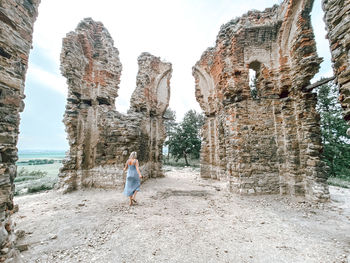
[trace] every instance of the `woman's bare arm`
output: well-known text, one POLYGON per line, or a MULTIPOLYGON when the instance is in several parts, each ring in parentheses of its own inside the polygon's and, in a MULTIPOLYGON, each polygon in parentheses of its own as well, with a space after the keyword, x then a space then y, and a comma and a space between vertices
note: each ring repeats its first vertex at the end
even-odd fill
POLYGON ((137 159, 136 163, 135 167, 136 165, 136 169, 138 173, 140 178, 142 178, 142 177, 141 173, 139 169, 139 164, 137 159))
POLYGON ((125 166, 123 170, 124 170, 125 172, 128 167, 128 160, 125 164, 125 166))

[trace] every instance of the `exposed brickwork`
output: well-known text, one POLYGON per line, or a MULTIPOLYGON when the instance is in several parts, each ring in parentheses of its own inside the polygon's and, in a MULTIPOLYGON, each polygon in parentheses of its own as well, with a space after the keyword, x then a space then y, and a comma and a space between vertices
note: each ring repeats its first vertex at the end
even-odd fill
MULTIPOLYGON (((337 78, 337 82, 340 90, 340 95, 339 99, 342 106, 344 119, 350 124, 350 4, 349 0, 339 0, 333 1, 327 0, 323 0, 322 4, 325 12, 324 19, 328 30, 327 38, 329 39, 333 65, 334 74, 337 78)), ((347 132, 350 137, 350 128, 347 132)))
POLYGON ((244 194, 280 193, 296 196, 304 196, 310 199, 327 200, 329 196, 324 163, 319 159, 322 149, 319 124, 319 116, 315 109, 316 95, 304 89, 318 70, 321 59, 317 57, 313 32, 311 27, 310 16, 313 1, 285 1, 280 5, 269 8, 262 12, 252 11, 222 26, 216 41, 216 47, 206 50, 192 70, 196 81, 196 97, 207 117, 203 130, 203 138, 201 162, 201 176, 217 178, 228 181, 229 189, 244 194), (257 82, 258 98, 254 99, 250 94, 249 81, 249 68, 257 71, 257 82))
MULTIPOLYGON (((316 99, 314 94, 304 88, 317 71, 320 61, 315 52, 315 45, 309 17, 313 0, 286 0, 282 4, 261 12, 249 12, 240 18, 231 21, 222 27, 217 38, 216 46, 207 50, 192 71, 196 80, 196 97, 207 116, 203 131, 203 143, 201 159, 201 176, 227 180, 229 188, 240 193, 279 193, 305 197, 316 200, 326 200, 328 196, 324 164, 320 160, 321 145, 320 140, 319 117, 315 110, 316 99), (258 99, 253 99, 250 94, 248 77, 249 67, 258 71, 258 99)), ((164 139, 163 113, 168 105, 171 65, 146 53, 140 55, 136 89, 133 95, 128 116, 116 112, 114 101, 117 96, 121 69, 118 53, 109 34, 102 24, 86 19, 78 27, 76 31, 68 34, 63 43, 62 60, 62 72, 68 80, 69 92, 65 119, 70 147, 69 155, 60 174, 60 187, 64 192, 85 186, 114 187, 121 184, 121 166, 131 150, 139 151, 143 174, 147 177, 161 176, 161 146, 164 139)), ((19 114, 24 108, 24 82, 32 40, 33 25, 36 19, 39 0, 0 0, 0 198, 0 262, 16 260, 14 225, 9 216, 15 211, 13 203, 14 179, 16 175, 17 145, 19 121, 19 114)), ((349 63, 350 47, 349 0, 322 0, 332 55, 334 70, 340 89, 340 98, 346 120, 350 121, 350 79, 349 63)))
POLYGON ((165 137, 163 122, 163 114, 168 106, 170 93, 171 64, 163 62, 158 58, 144 52, 138 59, 139 69, 137 77, 137 86, 131 98, 131 106, 127 116, 119 113, 115 110, 115 99, 118 95, 118 88, 122 67, 119 60, 118 51, 114 46, 112 38, 100 22, 96 22, 89 18, 83 20, 74 32, 70 32, 63 41, 63 46, 61 56, 61 67, 62 73, 67 79, 69 92, 64 120, 71 149, 60 174, 60 187, 64 192, 83 187, 114 187, 122 185, 122 166, 132 151, 138 151, 142 174, 145 178, 162 176, 161 164, 162 158, 162 147, 165 137))
POLYGON ((0 3, 0 191, 0 245, 1 249, 0 256, 0 263, 17 257, 17 252, 14 248, 15 237, 13 223, 9 217, 14 211, 13 197, 14 187, 14 178, 16 177, 17 169, 15 163, 18 159, 16 146, 18 138, 20 117, 18 113, 24 110, 24 90, 25 76, 28 65, 28 58, 31 47, 32 40, 33 26, 38 14, 37 10, 40 0, 25 1, 15 0, 1 0, 0 3))

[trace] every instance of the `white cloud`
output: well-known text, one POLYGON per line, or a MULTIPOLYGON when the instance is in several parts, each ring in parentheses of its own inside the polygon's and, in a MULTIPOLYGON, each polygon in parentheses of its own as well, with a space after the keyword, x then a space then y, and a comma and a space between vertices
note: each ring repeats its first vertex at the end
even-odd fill
POLYGON ((31 64, 28 68, 27 76, 28 80, 32 80, 36 82, 38 82, 42 84, 46 87, 50 89, 54 90, 66 96, 67 96, 67 87, 65 78, 57 74, 53 74, 53 73, 46 71, 33 64, 31 64))

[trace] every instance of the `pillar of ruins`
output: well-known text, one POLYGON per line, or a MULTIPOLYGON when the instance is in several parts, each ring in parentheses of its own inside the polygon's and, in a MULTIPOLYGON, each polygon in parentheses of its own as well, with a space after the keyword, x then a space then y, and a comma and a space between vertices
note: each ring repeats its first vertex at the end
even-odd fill
MULTIPOLYGON (((334 74, 336 77, 336 81, 339 87, 340 94, 339 99, 343 109, 343 114, 344 118, 350 126, 350 2, 347 0, 333 1, 327 0, 323 0, 322 5, 325 13, 324 18, 328 32, 327 37, 329 40, 332 58, 334 74)), ((350 128, 347 133, 350 137, 350 128)))
POLYGON ((162 160, 162 147, 165 137, 163 121, 163 114, 168 106, 170 94, 170 81, 172 69, 171 65, 148 53, 142 53, 138 59, 139 68, 137 79, 136 88, 131 98, 131 105, 127 115, 122 114, 115 110, 115 99, 118 95, 119 84, 122 67, 119 60, 118 51, 114 46, 112 38, 102 23, 94 21, 90 18, 86 18, 78 25, 75 31, 67 34, 63 41, 63 46, 61 54, 61 72, 67 78, 68 90, 67 104, 64 119, 70 147, 68 155, 60 172, 59 188, 64 192, 85 187, 97 187, 110 188, 122 185, 122 168, 132 150, 138 152, 138 158, 141 165, 141 172, 145 178, 162 176, 161 164, 162 160))
POLYGON ((329 196, 325 164, 320 159, 322 148, 320 135, 319 116, 316 110, 316 95, 310 90, 305 89, 309 84, 311 79, 317 72, 322 59, 318 58, 310 18, 313 0, 286 0, 280 6, 276 5, 263 11, 252 11, 223 25, 218 34, 215 47, 207 49, 193 68, 193 72, 196 82, 196 97, 207 118, 203 130, 203 140, 201 156, 201 176, 206 177, 219 178, 228 182, 229 189, 242 194, 254 194, 277 193, 305 197, 311 200, 327 200, 329 196), (257 95, 253 96, 249 84, 250 69, 256 71, 256 83, 257 95))
POLYGON ((3 262, 10 258, 16 258, 17 252, 14 246, 15 239, 13 223, 10 216, 14 211, 13 197, 14 189, 14 179, 18 170, 15 164, 18 158, 16 145, 18 139, 20 115, 19 114, 24 108, 24 90, 25 76, 28 65, 28 58, 32 43, 33 26, 38 14, 38 7, 40 0, 25 1, 9 0, 2 0, 0 3, 0 191, 0 246, 1 250, 0 255, 0 262, 3 262))

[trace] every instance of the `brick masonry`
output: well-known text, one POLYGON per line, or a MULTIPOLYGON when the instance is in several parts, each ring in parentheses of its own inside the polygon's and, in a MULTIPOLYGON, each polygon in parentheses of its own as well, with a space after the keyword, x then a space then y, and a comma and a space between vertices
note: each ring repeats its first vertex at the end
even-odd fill
POLYGON ((320 160, 322 149, 320 133, 319 115, 316 111, 316 94, 305 88, 316 73, 322 60, 317 55, 310 17, 313 1, 304 0, 302 1, 284 1, 280 6, 276 5, 261 12, 251 11, 239 18, 234 19, 222 26, 217 37, 215 47, 207 49, 193 68, 193 73, 196 83, 196 98, 207 117, 202 133, 203 137, 201 157, 201 176, 227 180, 229 190, 243 194, 258 194, 277 193, 305 197, 311 200, 328 200, 329 194, 327 183, 327 170, 324 163, 320 160), (257 98, 252 97, 249 83, 249 69, 257 72, 257 98))
MULTIPOLYGON (((350 124, 350 0, 324 0, 322 3, 323 10, 325 11, 324 18, 328 32, 327 37, 329 40, 334 72, 334 74, 337 78, 337 82, 339 86, 340 93, 339 100, 342 106, 344 119, 350 124)), ((350 128, 347 133, 350 137, 350 128)))
POLYGON ((23 111, 24 107, 24 91, 25 77, 28 65, 28 58, 32 43, 33 26, 38 14, 37 10, 40 0, 1 0, 0 3, 0 245, 1 249, 0 254, 0 262, 8 261, 17 258, 18 254, 15 245, 14 223, 9 216, 17 210, 13 202, 14 182, 17 172, 17 168, 15 164, 18 158, 16 145, 17 145, 20 118, 19 113, 23 111))
POLYGON ((60 172, 59 188, 64 192, 85 187, 113 188, 123 185, 122 168, 129 155, 133 151, 137 151, 142 173, 145 178, 162 176, 162 146, 166 135, 163 122, 163 115, 168 105, 170 96, 170 81, 172 69, 171 65, 148 53, 142 53, 138 59, 139 69, 137 79, 136 88, 132 95, 130 103, 131 105, 127 115, 122 114, 115 110, 115 99, 118 95, 119 84, 122 66, 119 60, 119 54, 109 33, 102 23, 93 21, 90 17, 80 23, 74 32, 70 32, 63 40, 63 45, 61 55, 61 73, 66 77, 69 91, 64 119, 70 147, 69 153, 60 172))

